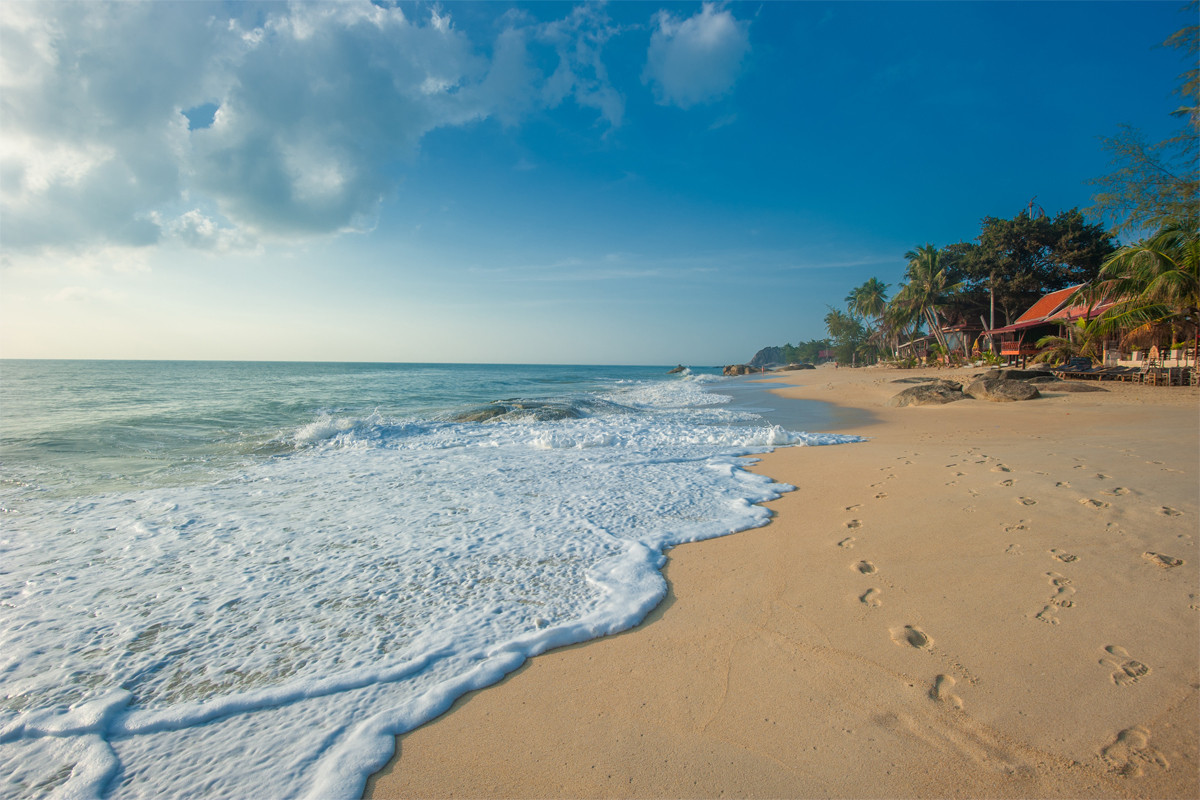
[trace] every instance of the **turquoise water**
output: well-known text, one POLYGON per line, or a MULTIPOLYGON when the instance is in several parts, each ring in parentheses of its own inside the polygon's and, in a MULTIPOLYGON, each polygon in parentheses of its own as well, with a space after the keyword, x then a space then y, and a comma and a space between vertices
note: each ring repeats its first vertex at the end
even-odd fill
POLYGON ((352 797, 393 752, 393 737, 433 717, 466 691, 492 683, 539 651, 629 628, 664 596, 663 551, 669 546, 765 524, 770 516, 758 503, 790 488, 744 471, 738 456, 790 445, 837 444, 853 439, 787 430, 729 402, 716 375, 665 376, 665 368, 253 363, 3 361, 0 365, 0 665, 6 692, 0 704, 0 792, 7 797, 352 797))

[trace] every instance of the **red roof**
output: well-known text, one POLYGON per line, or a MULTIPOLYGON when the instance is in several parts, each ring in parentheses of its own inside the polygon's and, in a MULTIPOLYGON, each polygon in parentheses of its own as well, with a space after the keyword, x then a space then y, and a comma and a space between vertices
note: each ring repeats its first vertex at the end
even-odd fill
POLYGON ((1082 284, 1049 293, 1041 298, 1015 321, 1014 325, 1025 322, 1046 320, 1050 318, 1082 284))
POLYGON ((992 329, 989 331, 984 332, 991 335, 1002 333, 1007 333, 1034 327, 1045 324, 1047 320, 1041 319, 1032 319, 1006 326, 992 329))
POLYGON ((1112 307, 1115 303, 1111 301, 1104 301, 1092 306, 1085 304, 1071 306, 1060 309, 1049 317, 1048 320, 1062 320, 1070 322, 1080 318, 1092 318, 1112 307))

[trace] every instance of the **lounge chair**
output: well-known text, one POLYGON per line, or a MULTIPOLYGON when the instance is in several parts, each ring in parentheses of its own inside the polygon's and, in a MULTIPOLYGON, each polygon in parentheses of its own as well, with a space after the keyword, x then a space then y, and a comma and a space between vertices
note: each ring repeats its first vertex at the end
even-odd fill
POLYGON ((1055 376, 1061 379, 1076 378, 1086 378, 1093 377, 1099 380, 1103 378, 1106 370, 1102 368, 1093 367, 1091 358, 1079 357, 1071 359, 1061 367, 1051 371, 1055 376))

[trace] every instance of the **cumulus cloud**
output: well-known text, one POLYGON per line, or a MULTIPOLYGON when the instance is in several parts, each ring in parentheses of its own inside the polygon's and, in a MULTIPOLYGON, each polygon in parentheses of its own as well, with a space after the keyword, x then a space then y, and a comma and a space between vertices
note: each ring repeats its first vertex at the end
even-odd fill
POLYGON ((687 108, 715 100, 729 92, 735 84, 744 58, 749 50, 748 23, 737 21, 730 12, 711 3, 705 3, 700 12, 686 19, 680 19, 665 11, 659 11, 654 18, 654 29, 649 46, 643 80, 650 85, 657 103, 687 108))
POLYGON ((173 108, 174 98, 196 94, 204 78, 192 65, 206 61, 213 44, 213 33, 191 5, 175 10, 164 4, 18 4, 0 16, 0 88, 5 100, 4 135, 0 141, 0 208, 6 247, 26 247, 52 242, 100 242, 138 246, 155 242, 158 233, 142 212, 176 196, 186 131, 173 108), (127 46, 136 36, 139 46, 127 46))
POLYGON ((429 132, 491 118, 512 126, 535 111, 570 101, 594 112, 611 127, 622 124, 624 101, 605 71, 603 51, 615 30, 600 8, 585 4, 555 22, 537 22, 516 11, 501 17, 493 42, 472 42, 444 11, 385 8, 364 0, 279 4, 75 2, 11 4, 0 17, 0 87, 5 103, 4 136, 0 138, 0 223, 6 250, 137 248, 162 242, 215 251, 252 248, 259 242, 372 230, 382 202, 399 187, 401 174, 429 132))

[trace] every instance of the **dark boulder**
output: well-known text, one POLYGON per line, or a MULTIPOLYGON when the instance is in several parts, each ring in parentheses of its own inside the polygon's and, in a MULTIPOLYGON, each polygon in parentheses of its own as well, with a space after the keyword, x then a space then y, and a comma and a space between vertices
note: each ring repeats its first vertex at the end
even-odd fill
POLYGON ((748 365, 743 364, 739 365, 728 365, 724 367, 723 372, 724 376, 735 376, 753 374, 759 372, 758 368, 748 365))
POLYGON ((888 401, 888 405, 892 407, 898 407, 943 404, 965 399, 960 383, 942 380, 935 380, 903 390, 888 401))
POLYGON ((1047 376, 1050 372, 1050 368, 1048 365, 1042 368, 1022 369, 1008 369, 1000 370, 990 373, 985 373, 976 377, 983 377, 989 375, 996 375, 1003 378, 1011 380, 1027 380, 1047 376))
POLYGON ((678 366, 670 370, 669 370, 667 374, 679 374, 684 372, 688 369, 682 365, 678 365, 678 366))
POLYGON ((1017 380, 1012 380, 1002 377, 985 377, 973 381, 963 389, 964 394, 977 399, 998 402, 1006 402, 1035 399, 1040 396, 1038 389, 1028 382, 1017 380))
POLYGON ((549 402, 522 400, 495 401, 488 405, 457 414, 452 419, 456 422, 483 422, 503 420, 507 421, 516 420, 545 422, 580 418, 584 415, 578 407, 569 403, 549 402))

